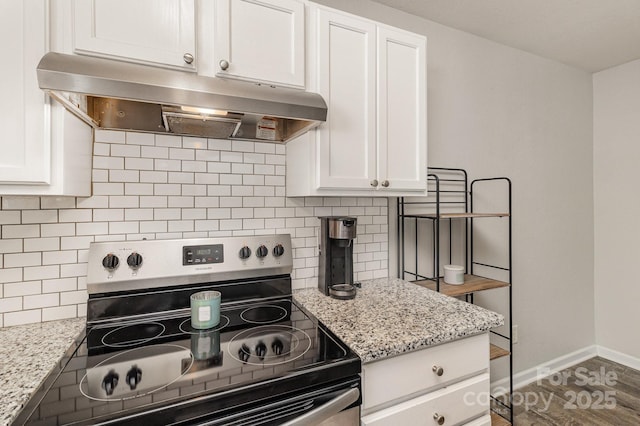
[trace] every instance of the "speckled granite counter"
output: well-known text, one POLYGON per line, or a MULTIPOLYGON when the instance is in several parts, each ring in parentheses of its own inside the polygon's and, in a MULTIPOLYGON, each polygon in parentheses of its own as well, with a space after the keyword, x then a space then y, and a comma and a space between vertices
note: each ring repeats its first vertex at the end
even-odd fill
POLYGON ((294 291, 294 298, 313 314, 359 355, 363 363, 377 360, 483 332, 504 323, 504 316, 474 305, 446 296, 402 280, 386 278, 364 281, 354 300, 338 300, 325 296, 315 288, 294 291))
POLYGON ((30 397, 50 371, 69 347, 85 325, 85 318, 70 319, 10 327, 0 329, 0 424, 4 426, 10 424, 30 397))

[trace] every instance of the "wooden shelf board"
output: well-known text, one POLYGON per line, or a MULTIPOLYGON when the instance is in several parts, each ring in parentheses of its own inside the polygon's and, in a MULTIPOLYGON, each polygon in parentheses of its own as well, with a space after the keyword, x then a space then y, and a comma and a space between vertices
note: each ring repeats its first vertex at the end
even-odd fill
POLYGON ((493 344, 490 344, 490 360, 492 360, 506 356, 507 356, 511 353, 509 351, 498 346, 493 344))
MULTIPOLYGON (((440 283, 440 292, 453 297, 460 296, 480 291, 504 287, 508 287, 510 283, 473 275, 465 274, 464 280, 464 284, 458 285, 454 285, 446 284, 441 278, 440 283)), ((417 284, 435 291, 436 287, 436 283, 431 280, 412 281, 417 284)))
MULTIPOLYGON (((466 213, 441 213, 439 217, 442 219, 470 218, 477 218, 500 217, 508 217, 509 213, 502 212, 500 213, 466 213)), ((409 214, 403 216, 406 218, 420 218, 437 219, 435 213, 425 214, 409 214)))
POLYGON ((510 422, 499 415, 493 412, 491 412, 491 425, 494 426, 511 426, 510 422))

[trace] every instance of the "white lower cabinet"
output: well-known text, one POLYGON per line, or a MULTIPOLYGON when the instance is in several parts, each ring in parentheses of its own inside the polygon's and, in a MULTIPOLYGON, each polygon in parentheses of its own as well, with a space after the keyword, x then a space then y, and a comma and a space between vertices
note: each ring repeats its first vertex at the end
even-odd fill
POLYGON ((361 425, 366 426, 400 425, 411 424, 456 425, 468 424, 482 425, 489 414, 489 394, 490 388, 489 365, 489 345, 488 334, 482 334, 399 356, 363 365, 362 379, 363 383, 363 400, 361 425))

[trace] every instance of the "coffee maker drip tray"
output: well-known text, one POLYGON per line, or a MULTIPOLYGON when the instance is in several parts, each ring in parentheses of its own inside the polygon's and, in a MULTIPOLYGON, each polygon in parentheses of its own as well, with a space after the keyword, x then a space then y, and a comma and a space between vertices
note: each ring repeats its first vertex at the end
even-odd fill
POLYGON ((346 300, 355 298, 356 294, 356 286, 351 284, 336 284, 329 287, 329 295, 333 298, 337 299, 346 300))

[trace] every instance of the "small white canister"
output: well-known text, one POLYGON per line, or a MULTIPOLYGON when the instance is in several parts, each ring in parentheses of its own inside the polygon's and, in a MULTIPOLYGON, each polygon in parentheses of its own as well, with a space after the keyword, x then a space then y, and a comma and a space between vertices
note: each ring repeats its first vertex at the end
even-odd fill
POLYGON ((459 285, 464 283, 464 267, 459 265, 444 265, 444 282, 448 284, 459 285))

